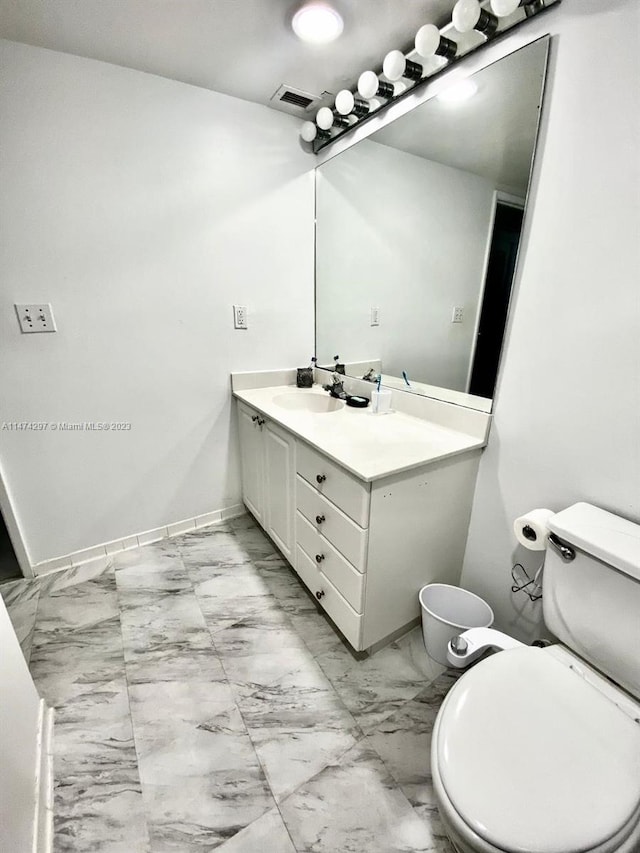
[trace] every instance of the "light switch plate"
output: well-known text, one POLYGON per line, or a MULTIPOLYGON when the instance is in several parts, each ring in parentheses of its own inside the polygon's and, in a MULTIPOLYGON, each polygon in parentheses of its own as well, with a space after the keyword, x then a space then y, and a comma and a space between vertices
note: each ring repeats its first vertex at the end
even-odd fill
POLYGON ((51 304, 47 303, 36 303, 34 304, 14 304, 20 327, 22 333, 32 333, 57 332, 51 304))
POLYGON ((451 323, 463 323, 463 307, 454 307, 453 310, 451 323))
POLYGON ((371 307, 370 320, 370 326, 380 326, 380 311, 379 307, 371 307))

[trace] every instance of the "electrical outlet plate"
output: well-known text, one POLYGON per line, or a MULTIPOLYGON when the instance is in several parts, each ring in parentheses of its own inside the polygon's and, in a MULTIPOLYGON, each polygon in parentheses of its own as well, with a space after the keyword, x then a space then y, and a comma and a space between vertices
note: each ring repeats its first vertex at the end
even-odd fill
POLYGON ((246 306, 235 305, 233 306, 234 324, 234 329, 248 329, 248 323, 247 310, 246 306))
POLYGON ((15 308, 20 328, 22 333, 32 333, 55 332, 57 331, 53 314, 51 304, 47 303, 36 303, 34 304, 15 304, 15 308))
POLYGON ((379 307, 371 307, 370 322, 370 326, 380 326, 380 311, 379 307))
POLYGON ((454 307, 453 310, 451 323, 463 323, 463 307, 454 307))

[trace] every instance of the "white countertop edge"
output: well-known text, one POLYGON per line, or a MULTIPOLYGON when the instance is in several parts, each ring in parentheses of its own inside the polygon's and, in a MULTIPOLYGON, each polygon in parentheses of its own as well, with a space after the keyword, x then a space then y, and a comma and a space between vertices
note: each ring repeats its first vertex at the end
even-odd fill
MULTIPOLYGON (((267 417, 348 471, 360 480, 369 483, 408 471, 421 468, 466 453, 481 449, 486 445, 487 441, 435 423, 427 422, 432 428, 459 438, 460 442, 458 447, 444 452, 438 451, 402 465, 391 465, 378 472, 372 473, 354 466, 343 455, 337 454, 328 446, 315 440, 310 433, 298 424, 293 424, 273 411, 273 407, 255 400, 251 392, 270 390, 281 393, 289 389, 296 389, 295 385, 288 384, 279 386, 262 385, 258 388, 254 387, 233 391, 233 396, 267 417)), ((424 420, 401 412, 394 412, 395 415, 410 421, 420 421, 424 420)), ((325 394, 315 384, 314 393, 325 394)), ((388 415, 381 415, 382 419, 388 415)))

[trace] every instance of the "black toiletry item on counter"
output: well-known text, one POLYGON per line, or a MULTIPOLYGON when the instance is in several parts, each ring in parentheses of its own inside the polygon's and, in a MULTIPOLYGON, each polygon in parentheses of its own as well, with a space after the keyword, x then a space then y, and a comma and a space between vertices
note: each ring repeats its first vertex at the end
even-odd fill
POLYGON ((305 368, 297 368, 296 384, 298 388, 311 388, 313 385, 315 362, 316 364, 316 358, 312 356, 310 366, 305 368))
POLYGON ((359 408, 366 408, 369 404, 369 399, 365 397, 356 395, 347 395, 346 402, 347 405, 352 407, 359 408))
POLYGON ((309 367, 305 368, 297 368, 297 377, 296 384, 298 388, 311 388, 313 384, 313 368, 309 367))

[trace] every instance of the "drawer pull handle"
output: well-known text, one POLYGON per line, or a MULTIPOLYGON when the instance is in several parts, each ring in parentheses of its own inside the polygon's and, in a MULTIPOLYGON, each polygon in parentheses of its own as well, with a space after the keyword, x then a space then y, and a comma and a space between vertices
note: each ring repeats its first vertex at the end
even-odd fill
POLYGON ((325 594, 324 590, 318 590, 320 591, 316 591, 315 595, 318 600, 320 600, 325 594))
POLYGON ((316 480, 318 484, 322 484, 326 479, 326 475, 322 474, 318 474, 317 476, 316 474, 316 480))
POLYGON ((320 563, 325 559, 325 555, 323 554, 316 554, 315 557, 315 559, 318 564, 320 563))
POLYGON ((325 516, 323 515, 317 515, 315 518, 317 524, 319 525, 325 521, 325 516))

